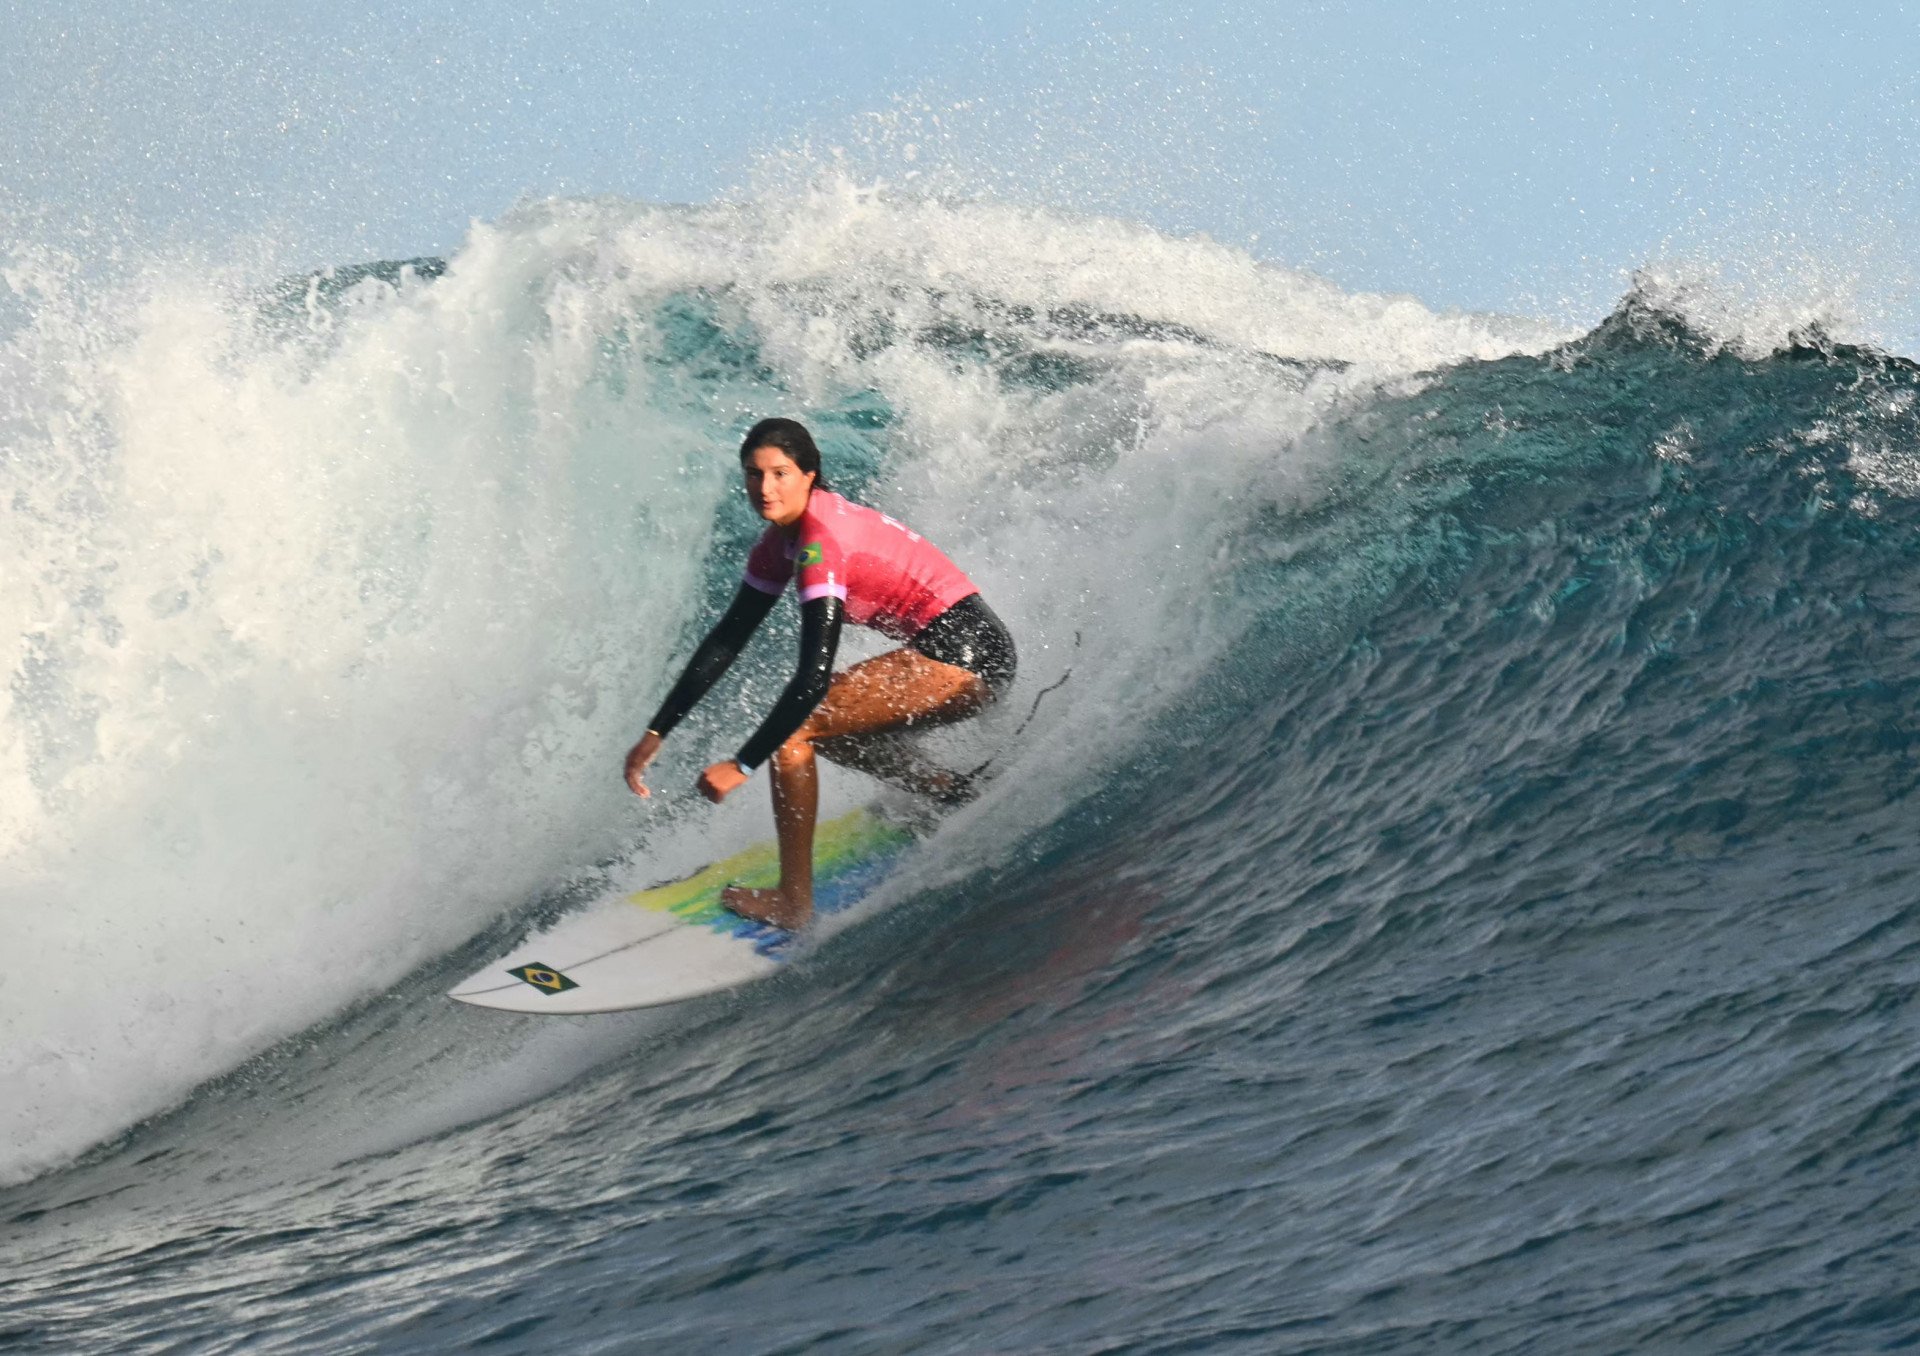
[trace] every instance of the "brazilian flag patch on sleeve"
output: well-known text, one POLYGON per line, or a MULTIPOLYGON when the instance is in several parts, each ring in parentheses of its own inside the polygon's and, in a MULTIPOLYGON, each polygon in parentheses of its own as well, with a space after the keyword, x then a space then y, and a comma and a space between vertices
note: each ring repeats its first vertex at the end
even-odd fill
POLYGON ((507 970, 511 975, 536 988, 551 994, 555 994, 578 987, 577 983, 555 969, 536 963, 532 963, 507 970))
POLYGON ((824 557, 823 542, 815 541, 804 545, 797 558, 797 564, 802 567, 821 564, 824 557))

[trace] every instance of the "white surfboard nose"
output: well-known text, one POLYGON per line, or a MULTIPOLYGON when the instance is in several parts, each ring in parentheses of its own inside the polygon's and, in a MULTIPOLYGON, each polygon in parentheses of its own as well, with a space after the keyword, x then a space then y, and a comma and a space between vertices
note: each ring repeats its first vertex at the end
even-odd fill
MULTIPOLYGON (((780 968, 793 938, 786 932, 741 919, 718 906, 719 893, 727 884, 772 885, 777 879, 777 849, 766 842, 677 881, 638 892, 611 894, 527 941, 511 953, 465 979, 449 991, 449 997, 472 1006, 539 1015, 574 1015, 625 1010, 680 1002, 768 976, 780 968)), ((906 829, 863 808, 819 825, 816 835, 815 913, 826 917, 846 909, 873 891, 912 840, 906 829)))

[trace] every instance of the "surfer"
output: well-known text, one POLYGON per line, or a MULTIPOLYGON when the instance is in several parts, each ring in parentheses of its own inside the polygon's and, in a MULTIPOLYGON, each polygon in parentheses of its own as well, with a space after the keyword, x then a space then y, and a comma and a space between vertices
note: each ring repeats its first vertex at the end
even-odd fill
POLYGON ((743 583, 626 759, 625 777, 635 795, 649 796, 643 777, 667 735, 724 673, 791 580, 797 580, 801 617, 799 668, 764 721, 733 758, 707 767, 696 782, 700 793, 717 804, 771 759, 771 789, 779 849, 780 885, 771 891, 729 887, 722 905, 745 918, 792 930, 804 926, 812 914, 812 846, 818 806, 817 755, 948 803, 961 803, 974 793, 968 777, 929 764, 903 735, 974 716, 1007 690, 1017 667, 1013 640, 970 579, 936 547, 892 518, 832 493, 821 470, 819 452, 808 430, 794 419, 770 418, 755 425, 740 444, 747 499, 768 525, 747 557, 743 583), (840 631, 847 619, 905 642, 902 647, 832 672, 840 631))

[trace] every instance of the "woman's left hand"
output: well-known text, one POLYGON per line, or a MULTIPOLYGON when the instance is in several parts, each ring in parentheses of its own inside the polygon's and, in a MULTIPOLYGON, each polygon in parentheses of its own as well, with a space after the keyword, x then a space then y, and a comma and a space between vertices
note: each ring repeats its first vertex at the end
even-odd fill
POLYGON ((747 782, 748 777, 732 759, 709 765, 703 772, 695 785, 700 793, 711 802, 718 804, 731 792, 747 782))

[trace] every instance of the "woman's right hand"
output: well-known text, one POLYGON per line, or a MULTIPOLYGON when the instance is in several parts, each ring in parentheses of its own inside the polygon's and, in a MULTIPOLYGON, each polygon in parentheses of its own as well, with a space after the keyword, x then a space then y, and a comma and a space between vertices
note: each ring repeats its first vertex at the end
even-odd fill
POLYGON ((646 769, 658 754, 664 737, 649 729, 641 740, 630 750, 625 762, 625 779, 633 793, 644 798, 650 797, 651 793, 643 780, 646 769))

